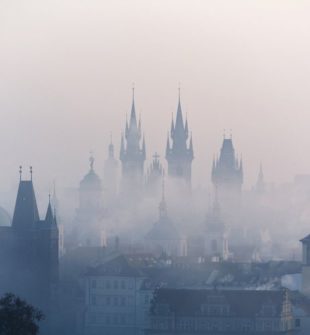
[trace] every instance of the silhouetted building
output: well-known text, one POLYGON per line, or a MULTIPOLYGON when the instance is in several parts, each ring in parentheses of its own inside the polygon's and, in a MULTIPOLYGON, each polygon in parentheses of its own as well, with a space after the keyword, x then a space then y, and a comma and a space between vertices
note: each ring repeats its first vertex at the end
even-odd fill
POLYGON ((187 256, 187 243, 186 238, 184 238, 176 228, 168 216, 167 207, 165 199, 164 190, 164 184, 163 186, 162 199, 159 205, 159 220, 154 224, 152 228, 145 237, 145 241, 148 248, 154 253, 158 255, 164 254, 168 256, 187 256))
POLYGON ((151 164, 149 168, 148 169, 146 179, 146 190, 147 194, 152 196, 155 197, 159 195, 160 193, 161 185, 164 171, 159 159, 159 156, 156 152, 153 156, 153 159, 151 164))
POLYGON ((241 192, 241 189, 243 181, 243 171, 242 160, 238 160, 235 155, 235 152, 232 141, 232 138, 224 138, 222 146, 220 153, 220 157, 216 160, 213 161, 212 174, 212 182, 217 188, 221 193, 222 190, 226 191, 241 192))
POLYGON ((105 161, 104 168, 104 176, 103 180, 104 188, 104 202, 107 207, 108 207, 113 204, 116 199, 118 190, 118 161, 115 159, 114 154, 114 146, 111 139, 111 142, 108 149, 109 153, 108 152, 108 157, 105 161))
POLYGON ((229 335, 245 333, 248 334, 262 334, 266 335, 283 334, 291 334, 294 329, 294 321, 291 301, 288 290, 270 291, 233 290, 165 289, 158 289, 155 293, 151 306, 150 313, 150 328, 146 330, 145 334, 161 335, 180 334, 186 335, 199 334, 222 334, 229 335))
POLYGON ((227 234, 227 230, 224 222, 221 217, 220 206, 216 196, 213 207, 207 215, 205 226, 204 245, 204 255, 209 259, 214 261, 227 260, 229 256, 228 241, 227 234))
POLYGON ((170 136, 168 134, 166 149, 166 157, 168 164, 168 175, 173 178, 174 178, 179 182, 181 182, 189 187, 191 186, 191 165, 194 157, 193 148, 192 137, 189 138, 188 121, 187 123, 187 118, 184 124, 183 119, 180 98, 180 93, 179 98, 176 118, 175 125, 173 119, 171 125, 170 136), (172 143, 170 145, 170 137, 171 137, 172 143))
POLYGON ((90 170, 84 177, 80 183, 79 192, 79 206, 76 211, 76 215, 74 231, 74 235, 75 243, 80 246, 105 246, 105 236, 103 224, 104 215, 102 186, 100 177, 96 173, 94 169, 94 159, 91 155, 90 160, 90 170))
POLYGON ((12 226, 8 227, 0 227, 0 260, 1 264, 0 275, 0 289, 1 293, 10 291, 24 297, 41 308, 48 317, 57 297, 58 274, 59 268, 59 240, 58 229, 56 219, 49 201, 45 219, 41 220, 39 216, 32 179, 30 180, 20 180, 14 212, 12 226))
POLYGON ((85 334, 91 334, 95 335, 100 334, 121 335, 125 334, 132 335, 137 334, 140 327, 138 318, 139 298, 139 291, 144 279, 143 274, 138 269, 131 265, 126 256, 119 256, 89 270, 85 276, 86 289, 85 290, 85 334))
POLYGON ((262 164, 260 164, 259 172, 258 177, 255 188, 256 193, 260 195, 264 194, 265 190, 265 184, 263 171, 262 164))
POLYGON ((303 263, 302 272, 302 293, 310 297, 310 234, 304 238, 299 241, 302 243, 302 265, 303 263))
POLYGON ((129 194, 132 196, 134 194, 138 194, 142 191, 144 179, 143 180, 144 170, 144 162, 146 158, 146 153, 145 140, 143 136, 142 145, 141 142, 142 137, 141 130, 141 121, 137 122, 135 107, 134 90, 133 91, 133 96, 131 112, 129 124, 126 120, 125 135, 125 139, 123 134, 121 140, 120 158, 122 165, 122 170, 121 193, 125 196, 129 194))

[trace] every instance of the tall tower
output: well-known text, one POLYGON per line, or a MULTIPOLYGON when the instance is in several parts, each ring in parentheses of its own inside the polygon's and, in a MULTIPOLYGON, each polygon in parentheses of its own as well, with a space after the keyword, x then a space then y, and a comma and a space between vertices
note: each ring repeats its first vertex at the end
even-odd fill
POLYGON ((108 157, 105 161, 104 168, 104 176, 103 180, 104 188, 104 197, 105 203, 108 207, 113 203, 116 198, 117 194, 118 182, 118 161, 115 159, 114 154, 114 146, 112 142, 112 137, 109 145, 108 152, 109 150, 108 157))
POLYGON ((224 222, 221 217, 221 212, 219 203, 217 197, 217 192, 215 192, 215 199, 213 207, 207 215, 205 228, 204 245, 204 255, 210 259, 214 261, 227 260, 229 255, 228 246, 227 231, 226 226, 224 222))
POLYGON ((219 192, 219 196, 223 196, 223 192, 224 193, 236 195, 236 193, 241 193, 241 189, 243 181, 243 170, 242 159, 238 160, 235 156, 235 152, 232 141, 232 137, 228 138, 224 137, 222 147, 220 153, 220 157, 213 161, 212 174, 212 182, 219 192))
POLYGON ((101 180, 94 170, 94 158, 92 155, 89 159, 90 165, 89 171, 80 182, 79 191, 79 206, 76 211, 75 225, 74 232, 76 243, 83 246, 102 246, 102 237, 104 233, 103 224, 104 214, 102 189, 101 180))
POLYGON ((168 164, 168 175, 173 178, 183 181, 187 186, 191 187, 191 167, 192 161, 194 157, 193 151, 192 136, 189 140, 189 137, 188 125, 187 118, 184 124, 183 119, 180 97, 180 88, 179 91, 179 97, 178 102, 177 113, 175 125, 173 119, 171 124, 170 137, 168 133, 166 149, 166 157, 168 164), (170 139, 171 137, 172 144, 170 144, 170 139))
POLYGON ((122 165, 122 180, 121 189, 123 193, 132 193, 141 192, 143 185, 143 175, 144 163, 146 156, 145 139, 142 140, 141 127, 141 121, 137 122, 135 107, 134 88, 133 89, 132 105, 129 124, 126 120, 125 135, 125 139, 123 134, 121 140, 120 158, 122 165))

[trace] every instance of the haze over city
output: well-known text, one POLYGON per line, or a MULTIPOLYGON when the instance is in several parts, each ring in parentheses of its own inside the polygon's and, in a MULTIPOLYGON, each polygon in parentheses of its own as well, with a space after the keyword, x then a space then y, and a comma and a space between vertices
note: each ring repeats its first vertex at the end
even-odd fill
POLYGON ((173 335, 240 335, 309 335, 310 323, 310 94, 310 2, 291 0, 112 0, 27 0, 0 0, 0 160, 0 335, 173 335))
POLYGON ((141 114, 149 161, 153 152, 158 151, 163 161, 167 134, 172 114, 176 115, 178 88, 180 82, 183 110, 187 115, 194 145, 193 186, 209 186, 213 155, 218 154, 224 128, 229 136, 231 128, 236 150, 243 157, 245 169, 245 187, 251 187, 256 181, 259 163, 263 163, 266 179, 275 183, 292 181, 295 174, 310 172, 310 160, 307 154, 310 139, 308 130, 309 110, 310 69, 308 60, 310 52, 309 5, 308 1, 167 1, 32 1, 23 2, 2 0, 0 4, 0 40, 1 44, 0 67, 0 106, 3 126, 0 133, 2 164, 1 184, 5 191, 15 187, 18 165, 33 165, 37 186, 47 191, 55 178, 62 186, 70 187, 76 184, 87 168, 89 151, 94 151, 96 171, 101 174, 111 132, 117 156, 126 117, 130 112, 132 83, 135 82, 137 114, 141 114))

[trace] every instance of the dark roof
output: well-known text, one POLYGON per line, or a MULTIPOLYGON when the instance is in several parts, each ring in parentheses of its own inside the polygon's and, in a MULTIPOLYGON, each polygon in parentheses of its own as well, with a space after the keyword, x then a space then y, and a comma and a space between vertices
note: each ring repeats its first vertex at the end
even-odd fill
POLYGON ((16 202, 13 218, 12 227, 19 229, 29 229, 33 228, 36 222, 39 221, 39 215, 33 185, 32 181, 25 181, 21 180, 19 184, 18 192, 16 202))
POLYGON ((91 168, 90 170, 84 177, 80 183, 80 189, 83 190, 101 190, 101 181, 99 176, 95 173, 94 169, 91 168))
POLYGON ((115 258, 97 266, 89 269, 86 274, 86 276, 111 276, 132 277, 138 277, 142 276, 142 272, 132 265, 130 263, 126 256, 122 255, 120 255, 115 258))
POLYGON ((302 239, 301 238, 300 242, 305 243, 309 243, 310 241, 310 234, 308 235, 302 239))
POLYGON ((174 313, 178 316, 192 316, 202 313, 201 305, 224 305, 229 307, 230 315, 238 317, 254 317, 259 315, 262 311, 263 305, 274 306, 274 316, 280 316, 282 309, 282 305, 285 299, 286 290, 270 291, 262 291, 258 290, 254 291, 246 290, 216 290, 174 289, 167 289, 163 288, 157 290, 155 294, 153 313, 158 315, 167 312, 160 308, 156 308, 156 305, 167 305, 170 312, 174 313))

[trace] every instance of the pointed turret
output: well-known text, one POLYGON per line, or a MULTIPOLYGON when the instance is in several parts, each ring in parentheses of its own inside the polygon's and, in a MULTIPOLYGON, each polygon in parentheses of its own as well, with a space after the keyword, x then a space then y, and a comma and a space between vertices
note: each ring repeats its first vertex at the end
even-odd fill
POLYGON ((265 190, 265 186, 264 177, 262 163, 260 163, 259 171, 258 176, 258 177, 256 185, 256 192, 260 194, 264 193, 265 190))
POLYGON ((172 141, 171 148, 169 141, 169 135, 168 137, 166 149, 166 158, 168 162, 168 175, 172 177, 182 178, 189 187, 191 183, 191 165, 193 158, 193 148, 192 139, 188 142, 189 133, 187 117, 184 125, 182 111, 180 93, 180 88, 179 90, 178 104, 177 111, 176 120, 174 125, 173 120, 171 124, 170 136, 172 141))
POLYGON ((30 230, 34 228, 37 221, 39 221, 39 216, 35 194, 33 186, 32 175, 32 168, 31 171, 31 180, 22 180, 20 171, 20 179, 16 202, 13 216, 12 227, 17 230, 30 230))
POLYGON ((139 189, 141 189, 143 181, 143 172, 144 162, 146 158, 146 148, 144 136, 141 144, 141 133, 142 135, 141 126, 141 119, 138 124, 137 122, 135 106, 134 88, 133 87, 132 103, 130 116, 129 127, 126 122, 125 135, 125 140, 122 136, 120 155, 120 159, 122 163, 122 191, 133 191, 139 189))
POLYGON ((49 201, 47 210, 45 218, 45 223, 51 226, 56 224, 56 218, 53 212, 50 199, 50 194, 49 197, 49 201))
POLYGON ((232 138, 227 138, 224 136, 222 147, 220 152, 220 156, 215 165, 213 162, 212 173, 212 181, 215 186, 220 188, 225 187, 229 189, 235 189, 240 191, 243 180, 243 170, 242 159, 238 162, 232 142, 232 138))

